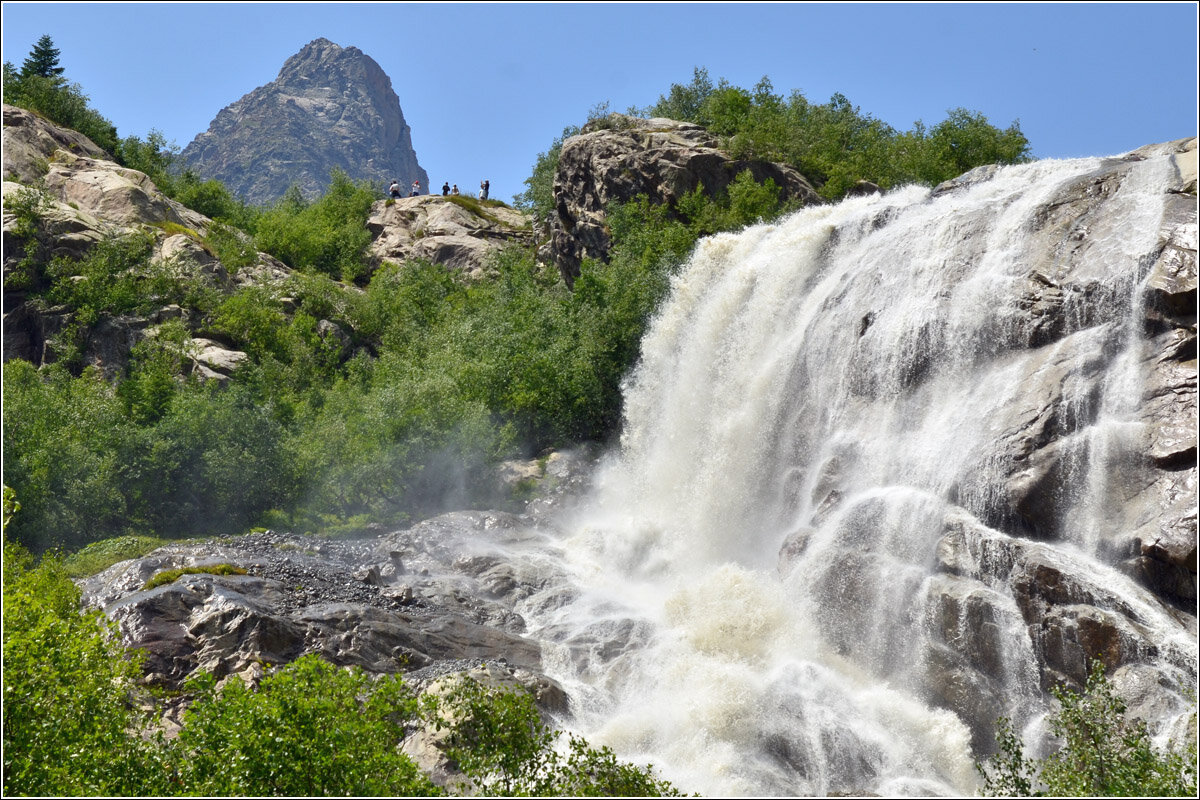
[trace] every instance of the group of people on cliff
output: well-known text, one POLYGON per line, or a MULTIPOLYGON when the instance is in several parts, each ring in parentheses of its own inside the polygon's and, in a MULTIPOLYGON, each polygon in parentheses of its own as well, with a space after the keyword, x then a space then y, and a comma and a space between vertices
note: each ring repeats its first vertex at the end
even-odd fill
MULTIPOLYGON (((442 191, 442 196, 457 196, 461 194, 456 184, 452 186, 447 182, 443 184, 442 191)), ((402 197, 400 184, 394 179, 388 189, 389 196, 394 199, 402 197)), ((487 200, 489 195, 490 183, 486 178, 480 184, 479 200, 487 200)), ((411 186, 409 197, 415 197, 420 195, 420 180, 414 180, 411 186)))

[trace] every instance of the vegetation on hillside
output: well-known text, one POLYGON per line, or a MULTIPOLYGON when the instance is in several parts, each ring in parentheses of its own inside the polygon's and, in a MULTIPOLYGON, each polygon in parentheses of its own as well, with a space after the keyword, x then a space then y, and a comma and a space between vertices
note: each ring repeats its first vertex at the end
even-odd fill
MULTIPOLYGON (((715 86, 704 68, 695 68, 690 84, 675 84, 651 106, 627 112, 644 118, 661 117, 700 124, 719 137, 723 148, 736 158, 768 160, 788 164, 806 176, 827 200, 838 200, 860 181, 869 181, 885 189, 911 183, 934 185, 981 165, 1018 163, 1031 160, 1031 147, 1016 121, 1003 130, 992 125, 983 114, 963 108, 949 109, 946 119, 930 127, 918 120, 909 131, 900 131, 864 112, 838 92, 826 103, 812 103, 798 89, 783 98, 766 76, 749 91, 720 79, 715 86)), ((552 183, 563 141, 580 130, 570 126, 539 156, 518 203, 544 218, 553 210, 552 183)), ((594 107, 589 116, 595 119, 607 113, 607 103, 594 107)))

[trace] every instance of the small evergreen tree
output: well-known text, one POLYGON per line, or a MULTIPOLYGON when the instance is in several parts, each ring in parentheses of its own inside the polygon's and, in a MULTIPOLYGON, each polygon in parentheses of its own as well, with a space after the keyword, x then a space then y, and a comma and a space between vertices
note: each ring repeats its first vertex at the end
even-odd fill
POLYGON ((21 78, 27 78, 33 76, 56 79, 61 79, 64 68, 59 65, 60 51, 54 47, 53 41, 49 35, 43 35, 39 39, 24 62, 21 69, 21 78))

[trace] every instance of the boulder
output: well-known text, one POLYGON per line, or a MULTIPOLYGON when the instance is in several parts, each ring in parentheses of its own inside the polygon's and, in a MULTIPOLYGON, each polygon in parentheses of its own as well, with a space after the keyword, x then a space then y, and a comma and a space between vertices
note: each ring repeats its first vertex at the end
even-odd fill
POLYGON ((456 200, 438 195, 375 202, 367 225, 374 239, 367 253, 378 263, 385 261, 401 262, 411 259, 423 259, 463 273, 470 277, 479 277, 489 271, 491 259, 496 252, 511 244, 530 245, 533 240, 529 217, 524 213, 502 206, 484 205, 471 198, 456 200))
POLYGON ((101 609, 118 623, 125 643, 147 651, 147 682, 176 688, 197 668, 223 676, 245 673, 256 664, 282 665, 306 653, 317 653, 334 664, 358 666, 375 673, 408 673, 423 669, 426 676, 489 664, 520 673, 522 681, 540 687, 538 697, 546 711, 565 711, 565 696, 557 685, 541 674, 541 645, 521 634, 524 624, 513 604, 544 590, 557 579, 552 571, 509 562, 503 555, 507 545, 540 535, 527 529, 528 520, 500 513, 457 511, 377 538, 339 541, 267 532, 218 541, 169 545, 139 559, 120 563, 81 582, 86 605, 101 609), (244 575, 185 574, 171 583, 147 590, 142 588, 153 576, 165 570, 228 563, 246 570, 244 575))
POLYGON ((205 217, 164 196, 145 173, 119 166, 111 161, 74 155, 60 150, 53 156, 44 180, 47 190, 55 199, 115 224, 124 226, 168 222, 202 230, 210 223, 205 217))
POLYGON ((749 170, 759 184, 770 178, 782 190, 784 198, 810 204, 821 200, 804 176, 788 166, 765 161, 736 159, 719 149, 717 140, 701 126, 662 118, 644 119, 615 114, 586 124, 580 134, 565 140, 554 181, 555 212, 551 218, 551 257, 569 286, 578 275, 583 258, 607 260, 611 243, 605 221, 605 205, 615 201, 628 201, 643 193, 654 203, 672 205, 699 186, 711 197, 723 193, 740 172, 749 170))

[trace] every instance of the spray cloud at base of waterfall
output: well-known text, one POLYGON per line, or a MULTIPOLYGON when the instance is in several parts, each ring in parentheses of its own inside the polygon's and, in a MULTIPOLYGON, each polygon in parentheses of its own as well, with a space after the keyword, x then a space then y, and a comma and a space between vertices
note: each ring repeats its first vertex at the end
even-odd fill
POLYGON ((546 623, 559 643, 550 656, 556 676, 578 697, 577 722, 590 736, 657 765, 683 788, 730 794, 969 793, 976 788, 972 754, 986 750, 996 717, 1006 715, 1030 724, 1046 714, 1046 642, 1033 636, 1029 614, 1070 631, 1112 630, 1124 650, 1149 660, 1165 685, 1195 686, 1196 637, 1137 582, 1102 562, 1120 534, 1103 515, 1111 487, 1139 469, 1143 431, 1133 412, 1140 397, 1139 289, 1155 250, 1164 192, 1161 163, 1130 164, 1117 174, 1099 158, 1003 168, 937 192, 915 187, 798 212, 785 220, 701 241, 645 335, 641 361, 624 386, 625 421, 620 450, 597 475, 595 489, 564 526, 563 547, 580 594, 546 623), (1099 184, 1117 219, 1086 206, 1099 184))

